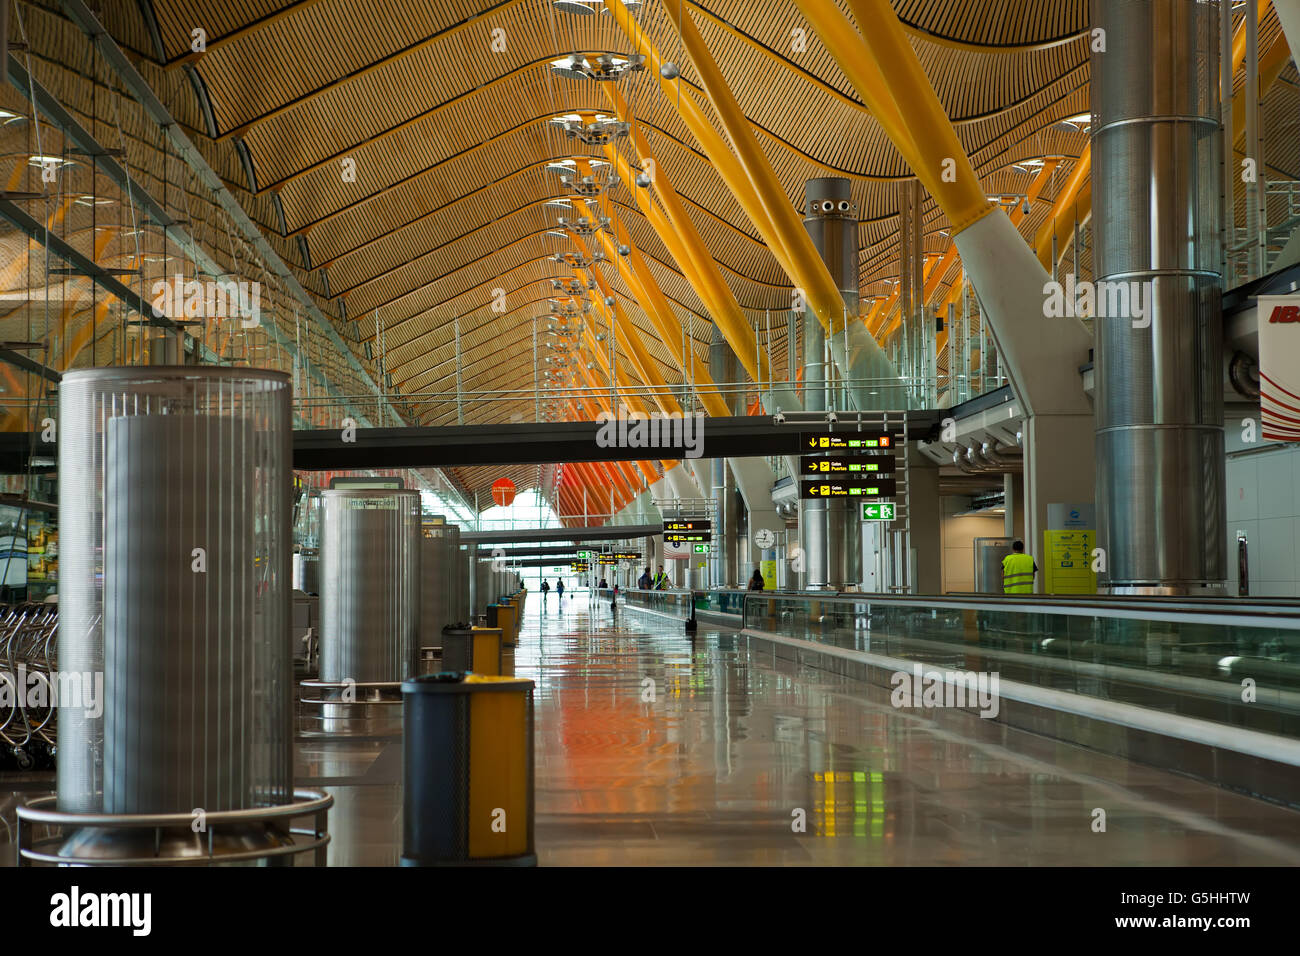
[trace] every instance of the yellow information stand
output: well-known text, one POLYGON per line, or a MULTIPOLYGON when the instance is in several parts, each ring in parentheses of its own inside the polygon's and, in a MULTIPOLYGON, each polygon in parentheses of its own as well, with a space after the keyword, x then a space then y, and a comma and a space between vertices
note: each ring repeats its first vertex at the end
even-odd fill
POLYGON ((1044 549, 1042 561, 1045 593, 1054 594, 1095 594, 1097 590, 1096 573, 1092 571, 1092 553, 1095 547, 1096 531, 1087 529, 1049 530, 1044 532, 1044 549))

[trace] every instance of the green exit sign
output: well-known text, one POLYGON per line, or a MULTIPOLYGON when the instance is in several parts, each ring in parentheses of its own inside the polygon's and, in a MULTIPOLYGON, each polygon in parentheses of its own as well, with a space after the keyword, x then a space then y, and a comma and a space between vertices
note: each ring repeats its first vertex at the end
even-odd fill
POLYGON ((708 553, 710 547, 706 544, 695 544, 693 547, 694 553, 701 554, 708 553))
POLYGON ((580 551, 576 553, 580 559, 590 559, 592 555, 592 551, 580 551))
POLYGON ((862 507, 862 520, 879 521, 896 521, 896 504, 892 502, 863 502, 862 507))

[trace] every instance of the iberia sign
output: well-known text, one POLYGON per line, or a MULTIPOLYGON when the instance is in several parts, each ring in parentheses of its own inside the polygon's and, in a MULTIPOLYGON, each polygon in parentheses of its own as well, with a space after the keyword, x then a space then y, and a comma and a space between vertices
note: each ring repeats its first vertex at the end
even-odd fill
POLYGON ((1260 295, 1257 300, 1261 417, 1261 435, 1266 441, 1300 441, 1300 295, 1274 296, 1260 295))

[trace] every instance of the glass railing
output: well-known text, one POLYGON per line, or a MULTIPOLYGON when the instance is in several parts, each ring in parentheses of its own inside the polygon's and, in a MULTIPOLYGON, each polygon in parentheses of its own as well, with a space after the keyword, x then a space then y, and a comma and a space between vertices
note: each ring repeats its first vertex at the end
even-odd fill
POLYGON ((1258 600, 1117 598, 1044 601, 990 596, 912 598, 816 593, 751 592, 744 599, 744 627, 941 667, 999 673, 1001 679, 1122 702, 1269 733, 1300 738, 1300 604, 1258 600))
POLYGON ((745 597, 751 592, 739 589, 718 589, 706 591, 694 591, 694 603, 697 611, 704 611, 735 618, 735 623, 740 624, 743 619, 745 597))
MULTIPOLYGON (((659 590, 619 589, 617 599, 619 603, 660 613, 683 620, 692 617, 692 592, 688 590, 659 590)), ((593 601, 608 602, 614 596, 611 589, 592 588, 591 593, 593 601)))

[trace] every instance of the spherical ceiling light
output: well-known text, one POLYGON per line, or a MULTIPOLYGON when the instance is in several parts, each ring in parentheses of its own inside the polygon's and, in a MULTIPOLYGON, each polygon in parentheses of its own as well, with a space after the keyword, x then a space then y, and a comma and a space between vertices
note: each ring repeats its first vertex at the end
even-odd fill
POLYGON ((680 75, 680 71, 674 63, 670 62, 666 62, 661 65, 660 72, 661 76, 666 80, 672 80, 677 79, 680 75))

